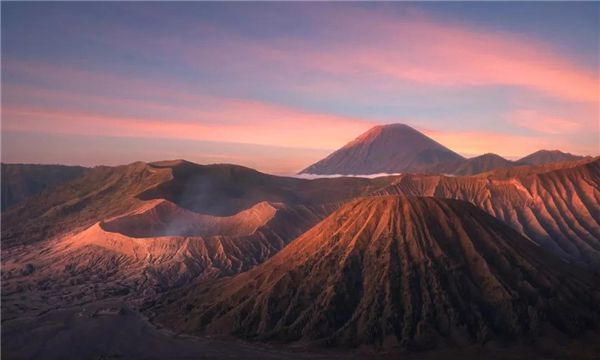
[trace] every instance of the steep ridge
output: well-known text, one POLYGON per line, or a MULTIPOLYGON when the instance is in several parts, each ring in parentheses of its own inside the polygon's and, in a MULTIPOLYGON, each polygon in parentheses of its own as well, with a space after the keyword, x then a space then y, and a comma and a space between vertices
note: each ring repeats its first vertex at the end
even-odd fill
POLYGON ((412 128, 403 124, 392 124, 376 126, 322 160, 304 169, 300 173, 320 174, 324 175, 331 174, 366 174, 389 173, 424 172, 434 171, 440 166, 457 163, 465 159, 464 158, 412 128))
POLYGON ((62 184, 81 176, 90 169, 78 166, 50 165, 26 164, 11 164, 1 163, 1 208, 3 212, 26 199, 39 194, 45 190, 51 190, 62 184))
POLYGON ((600 314, 598 279, 580 269, 567 264, 543 250, 539 246, 473 205, 460 201, 447 199, 383 196, 358 199, 347 204, 297 239, 268 261, 246 273, 192 287, 185 292, 170 294, 152 308, 158 322, 186 332, 213 334, 228 334, 259 340, 313 342, 338 346, 357 346, 365 344, 411 348, 429 348, 449 344, 510 340, 529 341, 557 330, 573 336, 595 326, 600 314))
POLYGON ((583 156, 574 155, 569 153, 562 152, 558 150, 540 150, 522 158, 517 161, 518 164, 523 165, 541 165, 559 162, 578 160, 584 159, 583 156))
POLYGON ((474 177, 457 177, 406 175, 399 178, 391 185, 377 194, 398 194, 416 196, 430 196, 465 200, 479 207, 561 257, 570 261, 578 262, 600 269, 600 158, 597 159, 532 167, 517 168, 501 171, 496 176, 494 172, 474 177))

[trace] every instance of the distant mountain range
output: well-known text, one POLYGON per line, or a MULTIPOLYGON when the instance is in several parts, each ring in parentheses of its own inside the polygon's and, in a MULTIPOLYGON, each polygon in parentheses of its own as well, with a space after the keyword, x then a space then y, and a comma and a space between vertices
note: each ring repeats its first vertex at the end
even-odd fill
POLYGON ((541 150, 516 161, 507 160, 498 155, 490 153, 467 159, 440 144, 418 131, 405 124, 388 124, 374 127, 325 158, 299 172, 306 174, 329 175, 335 174, 346 175, 362 175, 382 173, 441 173, 457 175, 472 175, 499 168, 523 165, 541 165, 555 162, 577 160, 585 157, 557 151, 541 150))
POLYGON ((558 162, 576 160, 584 158, 584 157, 568 153, 562 152, 558 150, 540 150, 524 157, 515 162, 519 165, 540 165, 558 162))
MULTIPOLYGON (((562 152, 558 150, 541 150, 514 161, 507 160, 496 154, 489 153, 471 158, 465 158, 431 139, 408 125, 400 124, 391 124, 374 127, 327 157, 301 171, 300 174, 329 175, 357 175, 411 173, 458 175, 462 176, 479 174, 493 170, 529 165, 542 165, 591 158, 562 152)), ((62 184, 78 179, 92 169, 87 167, 58 165, 17 164, 2 163, 2 197, 1 208, 3 212, 29 198, 40 194, 45 191, 51 191, 62 184)))

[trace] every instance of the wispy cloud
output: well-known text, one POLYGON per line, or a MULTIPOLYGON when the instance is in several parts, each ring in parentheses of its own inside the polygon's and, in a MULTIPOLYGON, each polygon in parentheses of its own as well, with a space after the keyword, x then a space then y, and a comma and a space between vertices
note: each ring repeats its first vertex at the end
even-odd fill
MULTIPOLYGON (((600 82, 598 69, 586 67, 546 39, 493 31, 464 22, 450 21, 421 12, 401 15, 384 7, 349 6, 298 7, 298 18, 302 20, 304 31, 264 31, 250 34, 235 26, 195 21, 190 18, 152 13, 153 19, 161 19, 164 28, 158 29, 101 19, 72 38, 101 50, 75 58, 51 52, 51 56, 21 57, 3 52, 2 107, 3 131, 123 137, 202 140, 298 148, 336 149, 377 123, 403 120, 463 155, 495 152, 505 156, 521 156, 544 147, 561 148, 567 151, 591 154, 598 151, 600 82)), ((227 154, 228 159, 251 162, 245 154, 227 154)), ((276 18, 278 9, 264 6, 260 11, 274 11, 261 16, 276 18)))
POLYGON ((207 51, 205 43, 183 42, 174 37, 167 41, 161 41, 160 49, 166 53, 177 54, 179 60, 193 67, 226 66, 232 71, 246 72, 253 68, 258 76, 263 76, 271 81, 295 79, 309 73, 319 82, 323 82, 316 75, 323 75, 358 78, 368 81, 381 81, 383 77, 401 82, 450 87, 481 86, 498 86, 519 87, 567 101, 598 103, 599 79, 597 70, 584 68, 543 41, 507 33, 491 32, 460 23, 445 22, 422 15, 415 19, 397 18, 385 12, 356 8, 336 13, 325 11, 320 14, 312 14, 315 28, 321 28, 323 35, 319 40, 302 38, 265 40, 248 38, 236 33, 220 34, 228 39, 225 44, 210 43, 211 49, 207 51))
POLYGON ((580 121, 559 117, 555 115, 550 115, 537 110, 530 110, 520 109, 512 112, 508 115, 507 120, 508 122, 520 127, 532 130, 540 133, 553 134, 560 134, 576 132, 584 128, 585 124, 580 121))
POLYGON ((6 107, 2 108, 3 120, 3 129, 9 131, 25 131, 112 136, 144 137, 218 141, 304 148, 316 148, 333 149, 371 127, 372 123, 358 119, 351 119, 323 114, 312 113, 258 103, 233 101, 217 111, 198 109, 197 113, 189 112, 189 118, 182 119, 170 118, 152 119, 128 116, 111 116, 90 112, 78 112, 39 108, 22 108, 6 107), (231 120, 243 119, 243 121, 220 121, 220 119, 231 120))

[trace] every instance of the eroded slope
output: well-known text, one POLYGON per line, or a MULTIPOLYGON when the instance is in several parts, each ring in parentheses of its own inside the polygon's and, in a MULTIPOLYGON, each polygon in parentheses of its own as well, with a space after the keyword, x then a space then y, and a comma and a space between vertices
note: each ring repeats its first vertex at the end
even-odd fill
POLYGON ((543 247, 570 261, 579 262, 596 268, 600 268, 600 159, 590 160, 533 167, 515 168, 473 177, 456 177, 407 175, 401 177, 379 194, 400 194, 418 196, 430 196, 465 200, 479 207, 528 237, 536 241, 543 247))
POLYGON ((529 340, 557 331, 575 335, 595 326, 599 312, 597 278, 560 260, 496 219, 466 202, 446 199, 383 196, 359 199, 346 205, 307 232, 265 263, 243 274, 213 282, 208 282, 168 296, 153 308, 160 322, 187 332, 210 334, 227 334, 261 340, 313 342, 344 346, 367 344, 413 348, 428 348, 448 343, 463 344, 496 340, 529 340))

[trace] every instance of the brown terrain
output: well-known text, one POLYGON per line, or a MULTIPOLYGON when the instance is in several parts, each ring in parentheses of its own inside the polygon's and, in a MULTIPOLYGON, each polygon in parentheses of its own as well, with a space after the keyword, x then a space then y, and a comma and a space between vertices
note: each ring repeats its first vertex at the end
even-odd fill
POLYGON ((392 178, 371 180, 359 178, 304 180, 267 175, 247 168, 230 165, 203 166, 181 161, 155 164, 138 163, 114 168, 95 168, 82 177, 55 190, 30 199, 2 214, 2 265, 4 319, 14 318, 26 313, 117 296, 144 298, 199 279, 235 274, 247 270, 269 258, 348 199, 382 189, 391 182, 392 178), (22 294, 28 294, 28 302, 21 301, 22 294))
POLYGON ((559 332, 576 335, 596 326, 600 314, 598 284, 599 278, 567 263, 541 249, 538 245, 483 211, 464 201, 419 197, 382 196, 357 199, 350 202, 294 241, 267 262, 238 276, 195 286, 184 296, 177 292, 168 295, 152 309, 161 323, 191 333, 229 334, 256 340, 317 343, 353 347, 367 344, 414 349, 425 349, 447 344, 463 345, 508 340, 527 342, 544 335, 559 332))
POLYGON ((398 194, 416 196, 430 196, 465 200, 477 206, 538 243, 544 248, 570 261, 586 264, 596 269, 600 269, 600 158, 532 167, 518 167, 487 173, 472 177, 457 177, 417 175, 407 175, 401 176, 379 194, 398 194))
POLYGON ((293 205, 317 205, 338 202, 373 191, 389 183, 390 177, 371 180, 356 178, 305 180, 268 175, 242 166, 221 164, 204 166, 182 161, 148 163, 139 162, 122 166, 93 168, 84 175, 51 191, 26 200, 8 211, 2 213, 2 246, 21 245, 57 237, 68 232, 80 231, 98 222, 147 207, 146 200, 165 199, 182 208, 207 215, 230 216, 263 201, 293 205))
MULTIPOLYGON (((233 334, 244 338, 304 342, 309 338, 284 335, 285 331, 268 334, 252 325, 246 333, 221 325, 221 315, 194 327, 184 319, 205 319, 208 300, 200 295, 214 292, 208 284, 240 284, 239 280, 218 280, 241 273, 256 274, 273 255, 293 252, 287 244, 305 239, 316 231, 312 227, 356 197, 374 196, 378 199, 396 199, 395 195, 458 199, 465 201, 397 200, 424 211, 410 215, 411 223, 424 234, 437 233, 437 222, 423 230, 421 225, 441 218, 440 208, 470 214, 469 220, 451 212, 446 214, 454 232, 458 223, 467 223, 466 232, 472 231, 470 221, 479 221, 481 239, 471 232, 465 240, 474 244, 486 244, 496 235, 509 250, 507 257, 524 250, 516 280, 486 254, 477 252, 497 274, 507 294, 520 294, 514 308, 508 307, 506 294, 491 297, 489 301, 504 301, 496 323, 490 325, 480 291, 465 283, 474 292, 463 303, 476 306, 487 321, 469 318, 463 308, 454 309, 465 326, 454 337, 454 330, 431 335, 431 324, 420 330, 410 327, 406 340, 376 333, 351 342, 355 330, 343 330, 329 340, 319 336, 317 344, 344 345, 368 344, 380 348, 385 344, 411 349, 439 346, 487 341, 475 327, 487 323, 490 339, 509 342, 517 338, 535 339, 536 332, 508 318, 523 314, 524 282, 531 283, 532 299, 543 299, 531 305, 551 328, 540 325, 540 334, 579 334, 591 319, 574 312, 577 321, 559 318, 571 312, 563 300, 577 294, 580 308, 592 311, 585 300, 598 294, 590 271, 598 272, 600 261, 600 158, 531 166, 517 166, 492 170, 475 176, 407 175, 374 178, 338 178, 309 180, 268 175, 236 165, 199 165, 180 160, 93 168, 72 179, 21 201, 2 213, 2 355, 11 358, 65 358, 73 338, 102 336, 112 321, 140 335, 131 344, 115 339, 105 344, 126 358, 132 358, 131 346, 143 344, 144 333, 181 351, 172 353, 150 352, 143 358, 195 357, 200 349, 210 349, 210 345, 190 346, 187 337, 176 339, 169 333, 157 333, 136 311, 143 304, 157 304, 173 317, 160 320, 182 330, 233 334), (126 315, 114 314, 95 316, 106 308, 127 308, 126 315), (23 329, 40 335, 36 346, 22 337, 23 329), (556 309, 558 318, 543 317, 550 309, 556 309), (557 289, 558 272, 562 274, 564 286, 557 289), (537 249, 540 258, 533 262, 531 249, 537 249), (175 293, 182 299, 169 305, 175 293), (527 272, 533 266, 542 276, 527 272), (60 322, 61 332, 52 331, 60 322), (466 201, 483 210, 477 212, 466 201)), ((235 357, 294 358, 288 348, 260 350, 253 345, 233 345, 228 355, 206 352, 208 358, 235 357)), ((338 302, 341 288, 352 289, 354 274, 329 290, 338 302)), ((337 253, 332 239, 322 239, 321 251, 337 253)), ((413 264, 421 288, 430 285, 418 266, 413 264)), ((105 354, 100 346, 74 357, 93 358, 94 354, 105 354)), ((458 267, 455 273, 473 277, 477 271, 458 267)), ((370 264, 350 262, 348 271, 359 271, 351 266, 372 268, 370 264)), ((278 317, 281 312, 276 305, 272 314, 262 312, 259 317, 278 317)), ((281 296, 293 290, 292 283, 283 283, 281 296)), ((435 266, 457 264, 460 259, 454 257, 435 266)), ((359 216, 354 222, 368 224, 375 220, 359 216)), ((362 232, 356 232, 367 242, 379 243, 362 232)), ((347 299, 352 306, 357 296, 349 293, 347 299)), ((561 338, 566 350, 574 342, 561 338)), ((372 309, 360 311, 382 311, 377 301, 372 309)), ((276 294, 265 292, 257 302, 276 294)), ((324 276, 319 267, 315 267, 315 276, 324 276)), ((383 207, 374 199, 373 211, 383 207)), ((405 218, 398 213, 393 224, 405 218)), ((414 241, 434 241, 426 236, 414 241)), ((411 307, 431 306, 414 302, 411 307)), ((216 295, 213 303, 226 300, 216 295)), ((340 224, 353 220, 339 218, 340 224)))

